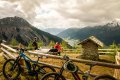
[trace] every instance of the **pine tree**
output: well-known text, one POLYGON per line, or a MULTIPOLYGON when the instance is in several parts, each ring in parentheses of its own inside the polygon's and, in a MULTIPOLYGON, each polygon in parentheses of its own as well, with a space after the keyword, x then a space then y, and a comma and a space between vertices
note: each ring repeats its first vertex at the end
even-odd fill
POLYGON ((30 41, 28 45, 28 48, 31 49, 33 48, 32 41, 30 41))
POLYGON ((38 42, 38 47, 40 47, 44 45, 45 44, 41 41, 38 42))
POLYGON ((63 41, 62 42, 61 44, 63 48, 68 48, 67 42, 63 41))
POLYGON ((51 41, 48 46, 51 47, 53 47, 55 44, 55 42, 53 41, 51 41))
POLYGON ((17 46, 19 44, 17 40, 13 38, 10 42, 11 45, 13 46, 17 46))
POLYGON ((109 47, 113 49, 117 48, 117 46, 114 41, 109 47))

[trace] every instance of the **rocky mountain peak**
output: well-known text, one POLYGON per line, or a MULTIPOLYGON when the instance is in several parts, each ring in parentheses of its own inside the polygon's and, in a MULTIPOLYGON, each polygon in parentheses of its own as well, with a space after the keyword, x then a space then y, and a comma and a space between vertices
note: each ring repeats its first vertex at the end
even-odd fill
POLYGON ((14 17, 8 17, 1 19, 0 20, 0 25, 5 27, 5 25, 9 26, 10 27, 17 27, 30 26, 30 24, 24 19, 16 16, 14 17))
POLYGON ((119 28, 120 24, 120 19, 116 19, 112 21, 108 23, 107 22, 107 26, 111 27, 115 27, 118 26, 119 28))

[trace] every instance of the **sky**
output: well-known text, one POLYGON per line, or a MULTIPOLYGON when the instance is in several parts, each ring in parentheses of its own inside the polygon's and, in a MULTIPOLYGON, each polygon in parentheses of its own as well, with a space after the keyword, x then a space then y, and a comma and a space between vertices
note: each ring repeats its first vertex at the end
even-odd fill
POLYGON ((81 28, 86 26, 90 26, 107 23, 107 22, 112 21, 116 19, 120 19, 120 0, 0 0, 0 18, 15 16, 23 17, 25 19, 31 23, 31 24, 40 29, 47 28, 67 28, 76 27, 81 28))

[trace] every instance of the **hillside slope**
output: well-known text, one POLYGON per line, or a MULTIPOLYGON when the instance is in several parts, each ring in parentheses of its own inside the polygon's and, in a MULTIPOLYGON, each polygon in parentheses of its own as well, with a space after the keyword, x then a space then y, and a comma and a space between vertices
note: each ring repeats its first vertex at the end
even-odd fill
POLYGON ((36 28, 27 22, 25 19, 18 17, 14 16, 16 17, 9 17, 1 19, 0 20, 0 40, 4 40, 3 39, 7 41, 8 42, 9 42, 13 39, 16 39, 17 41, 22 43, 23 44, 28 45, 29 41, 33 41, 34 37, 36 37, 40 40, 44 42, 44 44, 47 44, 51 41, 57 42, 61 42, 62 40, 62 39, 56 36, 55 36, 43 31, 36 28))

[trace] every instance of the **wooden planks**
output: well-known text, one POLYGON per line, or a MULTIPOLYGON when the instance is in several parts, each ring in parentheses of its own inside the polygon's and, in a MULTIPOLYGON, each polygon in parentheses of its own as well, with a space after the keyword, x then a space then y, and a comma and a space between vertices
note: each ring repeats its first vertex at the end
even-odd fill
MULTIPOLYGON (((8 54, 6 56, 10 57, 11 58, 15 58, 13 59, 17 58, 11 53, 2 47, 1 46, 1 50, 6 54, 8 54)), ((6 55, 4 55, 4 56, 5 56, 6 55)))
POLYGON ((11 58, 16 59, 16 55, 15 57, 14 53, 18 53, 16 52, 18 51, 10 47, 9 46, 2 43, 1 44, 1 48, 0 49, 4 52, 3 56, 6 60, 11 58))
POLYGON ((17 50, 14 49, 10 47, 9 46, 2 43, 1 42, 1 46, 4 48, 9 49, 9 50, 14 52, 17 53, 17 50))

